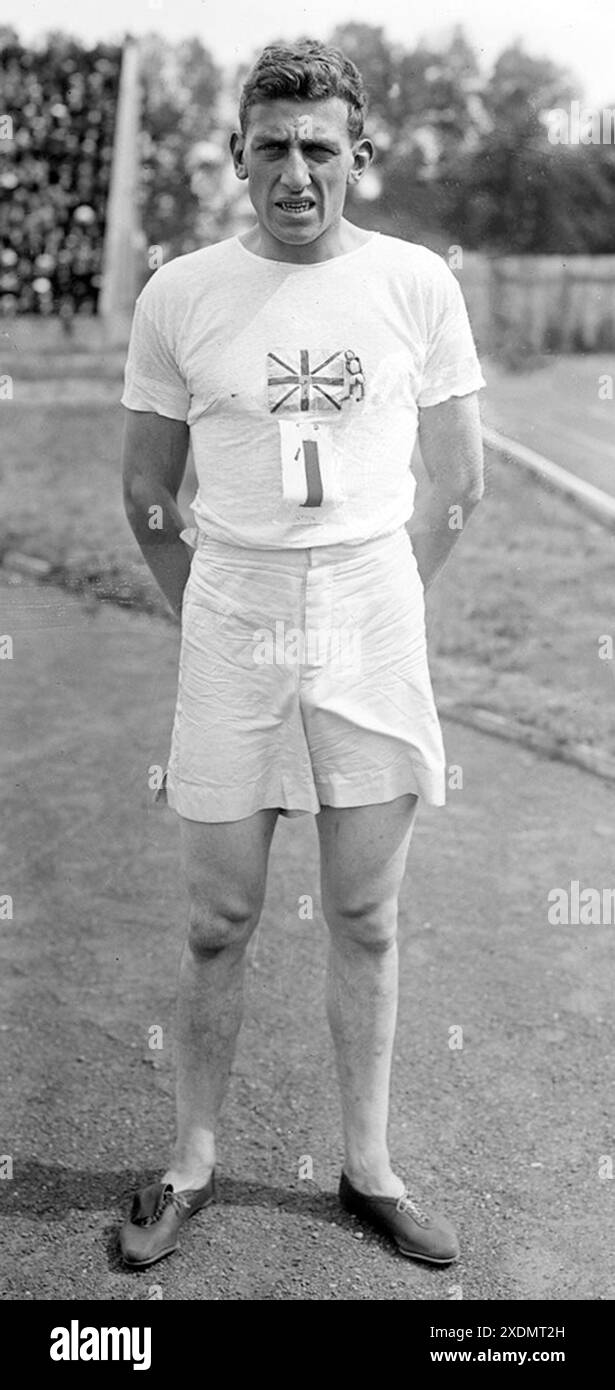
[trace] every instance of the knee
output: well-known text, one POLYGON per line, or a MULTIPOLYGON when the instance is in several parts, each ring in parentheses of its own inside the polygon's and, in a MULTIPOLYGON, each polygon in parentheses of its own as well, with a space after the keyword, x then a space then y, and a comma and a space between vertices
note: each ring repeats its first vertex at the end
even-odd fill
POLYGON ((374 903, 366 901, 337 907, 328 913, 327 920, 332 938, 340 949, 348 949, 359 948, 373 955, 383 955, 394 947, 397 937, 397 901, 374 903))
POLYGON ((193 956, 199 959, 209 959, 226 950, 243 951, 257 923, 260 913, 260 905, 250 904, 247 900, 237 899, 214 903, 191 897, 188 921, 188 946, 193 956))

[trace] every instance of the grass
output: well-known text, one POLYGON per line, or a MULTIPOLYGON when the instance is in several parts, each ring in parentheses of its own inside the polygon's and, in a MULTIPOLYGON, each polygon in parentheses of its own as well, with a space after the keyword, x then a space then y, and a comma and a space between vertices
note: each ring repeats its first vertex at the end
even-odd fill
MULTIPOLYGON (((612 604, 613 535, 577 510, 574 504, 543 489, 515 467, 489 458, 487 494, 427 600, 432 677, 438 699, 469 702, 539 729, 561 740, 588 743, 611 753, 615 750, 615 662, 599 658, 599 638, 615 632, 612 604)), ((81 377, 69 401, 57 398, 57 381, 28 387, 28 363, 24 361, 13 400, 0 403, 0 431, 3 473, 0 485, 0 556, 12 548, 49 559, 53 567, 51 578, 71 588, 168 616, 167 606, 139 554, 123 512, 119 467, 122 420, 119 379, 111 372, 104 401, 88 394, 88 381, 81 377)), ((179 498, 185 516, 196 486, 190 468, 179 498)))
MULTIPOLYGON (((5 402, 0 414, 0 447, 4 472, 0 481, 0 557, 14 549, 47 559, 53 567, 52 577, 74 590, 91 593, 168 616, 168 608, 141 557, 123 510, 120 466, 122 411, 118 403, 121 386, 116 378, 108 394, 112 398, 105 403, 83 399, 83 381, 77 405, 53 401, 55 383, 48 383, 49 404, 22 403, 17 382, 14 402, 5 402)), ((179 502, 187 509, 196 486, 191 467, 184 482, 179 502)))
POLYGON ((428 610, 432 643, 432 675, 438 696, 468 701, 544 731, 565 743, 570 740, 593 745, 611 753, 615 752, 615 662, 600 659, 600 637, 614 632, 611 586, 606 579, 612 571, 614 535, 579 511, 574 503, 546 490, 515 467, 489 455, 487 493, 429 599, 428 610))

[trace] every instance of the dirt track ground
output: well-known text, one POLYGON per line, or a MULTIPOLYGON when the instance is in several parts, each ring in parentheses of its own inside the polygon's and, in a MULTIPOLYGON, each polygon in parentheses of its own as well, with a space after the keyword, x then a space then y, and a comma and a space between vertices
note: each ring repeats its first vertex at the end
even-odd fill
POLYGON ((5 740, 10 752, 4 789, 3 892, 14 896, 14 920, 1 922, 2 1151, 13 1158, 13 1179, 0 1184, 5 1215, 2 1299, 382 1300, 478 1299, 614 1299, 615 1269, 612 1240, 615 1182, 599 1178, 604 1157, 615 1159, 612 1000, 614 926, 548 926, 547 895, 552 887, 612 887, 615 788, 593 777, 454 724, 445 724, 448 761, 463 768, 463 789, 450 791, 448 810, 422 812, 401 900, 401 997, 391 1132, 394 1161, 425 1202, 441 1206, 459 1226, 464 1258, 457 1269, 436 1271, 399 1259, 340 1212, 334 1197, 340 1159, 337 1104, 323 1008, 324 928, 319 908, 315 827, 310 817, 277 825, 266 906, 249 974, 247 1017, 221 1133, 219 1206, 189 1223, 180 1253, 140 1276, 124 1271, 117 1257, 115 1229, 135 1181, 151 1180, 165 1161, 172 1127, 172 1007, 185 908, 178 881, 177 828, 172 812, 152 803, 146 772, 166 757, 175 690, 178 631, 159 619, 100 605, 91 609, 55 588, 8 581, 0 579, 1 631, 13 633, 14 660, 2 662, 5 740), (299 921, 298 898, 313 893, 314 922, 299 921), (148 1049, 148 1029, 163 1027, 163 1050, 148 1049), (449 1028, 463 1027, 463 1049, 451 1051, 449 1028), (312 1158, 313 1181, 299 1179, 300 1159, 312 1158))

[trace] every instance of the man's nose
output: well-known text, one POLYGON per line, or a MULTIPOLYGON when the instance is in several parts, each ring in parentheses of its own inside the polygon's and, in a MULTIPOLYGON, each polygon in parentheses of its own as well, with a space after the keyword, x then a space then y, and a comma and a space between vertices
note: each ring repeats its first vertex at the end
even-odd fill
POLYGON ((281 176, 281 181, 285 187, 292 191, 300 192, 310 183, 310 172, 306 160, 299 149, 289 151, 281 176))

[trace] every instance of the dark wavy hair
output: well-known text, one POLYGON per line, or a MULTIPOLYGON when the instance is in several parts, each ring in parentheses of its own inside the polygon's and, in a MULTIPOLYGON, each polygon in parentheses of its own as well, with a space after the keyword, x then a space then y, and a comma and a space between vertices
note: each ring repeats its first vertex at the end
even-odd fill
POLYGON ((360 138, 363 132, 367 108, 367 98, 361 74, 355 64, 339 50, 316 40, 304 38, 293 44, 275 43, 265 48, 248 74, 241 92, 239 111, 241 131, 245 136, 250 108, 257 103, 277 99, 316 100, 338 97, 348 105, 348 132, 352 140, 360 138))

